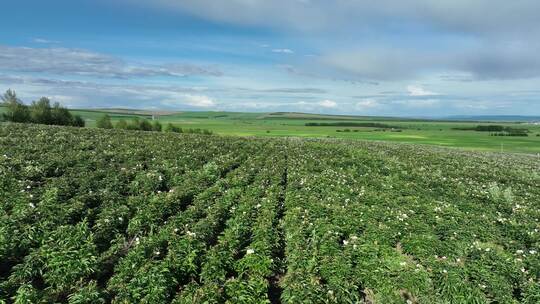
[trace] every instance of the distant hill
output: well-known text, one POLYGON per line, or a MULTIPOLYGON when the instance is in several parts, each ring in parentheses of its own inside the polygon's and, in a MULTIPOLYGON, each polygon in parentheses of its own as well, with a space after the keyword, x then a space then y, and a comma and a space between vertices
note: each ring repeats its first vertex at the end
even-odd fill
POLYGON ((273 112, 271 113, 266 113, 259 117, 262 119, 295 119, 318 120, 397 120, 404 121, 413 120, 419 120, 414 118, 379 116, 371 116, 349 115, 323 114, 304 113, 298 112, 273 112))
POLYGON ((456 115, 454 116, 443 117, 440 119, 448 120, 471 121, 494 121, 517 122, 540 122, 540 116, 533 116, 511 115, 475 115, 477 116, 471 115, 456 115))

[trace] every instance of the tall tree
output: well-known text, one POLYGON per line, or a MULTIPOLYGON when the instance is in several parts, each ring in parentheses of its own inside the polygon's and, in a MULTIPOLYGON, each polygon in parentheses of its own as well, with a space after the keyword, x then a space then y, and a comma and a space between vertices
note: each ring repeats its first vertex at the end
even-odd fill
POLYGON ((51 124, 60 125, 74 125, 74 118, 67 108, 62 107, 58 102, 56 102, 51 110, 51 124))
POLYGON ((8 89, 1 97, 2 101, 3 101, 7 108, 6 113, 3 114, 4 119, 9 121, 16 122, 30 122, 30 115, 28 107, 22 103, 22 102, 16 95, 15 91, 8 89))
POLYGON ((46 97, 41 97, 38 101, 34 101, 30 107, 30 117, 32 122, 40 124, 53 124, 51 112, 50 100, 46 97))

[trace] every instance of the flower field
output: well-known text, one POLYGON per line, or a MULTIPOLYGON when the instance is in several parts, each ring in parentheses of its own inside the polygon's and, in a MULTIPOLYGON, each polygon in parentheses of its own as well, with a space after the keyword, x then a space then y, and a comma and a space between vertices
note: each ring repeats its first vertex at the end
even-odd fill
POLYGON ((540 303, 540 158, 526 155, 468 152, 416 145, 337 140, 247 138, 12 124, 0 125, 0 303, 540 303))

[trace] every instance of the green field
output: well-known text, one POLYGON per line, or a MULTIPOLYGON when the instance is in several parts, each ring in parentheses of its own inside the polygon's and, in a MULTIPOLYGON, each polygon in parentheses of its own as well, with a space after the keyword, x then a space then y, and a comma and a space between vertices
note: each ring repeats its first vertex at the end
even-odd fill
MULTIPOLYGON (((399 142, 435 145, 469 150, 496 151, 536 154, 540 152, 540 125, 536 125, 517 122, 499 122, 449 121, 419 120, 385 117, 353 116, 323 115, 299 113, 250 113, 228 112, 163 112, 155 116, 162 124, 172 123, 183 128, 197 128, 211 130, 214 134, 234 136, 281 137, 344 138, 349 139, 399 142), (530 132, 528 137, 490 136, 489 132, 468 131, 454 130, 453 128, 473 127, 479 125, 492 125, 495 124, 515 128, 528 128, 530 132), (403 128, 398 132, 376 128, 362 127, 337 127, 327 126, 319 127, 305 126, 313 122, 323 123, 342 122, 379 122, 403 128), (338 132, 348 128, 351 132, 338 132)), ((134 117, 152 119, 151 111, 144 110, 104 109, 95 110, 71 110, 73 114, 81 115, 85 119, 87 127, 94 127, 97 119, 106 113, 111 116, 113 123, 121 119, 129 120, 134 117)), ((0 106, 0 113, 4 109, 0 106)))
MULTIPOLYGON (((496 151, 528 153, 540 153, 540 125, 503 122, 463 122, 416 120, 376 117, 331 116, 308 114, 297 114, 271 115, 267 113, 197 112, 184 112, 174 114, 158 116, 158 120, 163 123, 170 122, 186 128, 195 128, 208 129, 219 135, 250 136, 279 137, 287 136, 323 138, 341 138, 412 143, 435 145, 473 150, 496 151), (336 132, 346 127, 307 127, 305 123, 322 121, 327 122, 359 121, 378 122, 404 127, 401 132, 383 131, 376 128, 354 127, 347 127, 352 132, 336 132), (531 132, 528 137, 489 136, 489 132, 465 131, 455 130, 451 128, 473 127, 478 125, 495 124, 518 128, 528 128, 531 132)), ((97 118, 101 116, 102 112, 78 111, 73 111, 85 118, 89 126, 93 126, 97 118)), ((113 121, 131 116, 117 113, 111 114, 113 121)), ((147 115, 138 115, 143 118, 152 118, 147 115)))
POLYGON ((5 123, 0 132, 0 303, 248 303, 391 303, 515 303, 536 304, 540 302, 540 170, 538 157, 524 154, 473 152, 422 145, 329 139, 269 138, 166 133, 5 123))

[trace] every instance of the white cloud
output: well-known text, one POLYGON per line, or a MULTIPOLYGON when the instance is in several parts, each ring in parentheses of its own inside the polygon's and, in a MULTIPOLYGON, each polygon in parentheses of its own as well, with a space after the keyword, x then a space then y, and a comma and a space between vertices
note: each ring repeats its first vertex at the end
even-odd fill
POLYGON ((61 48, 57 47, 39 48, 4 46, 0 44, 0 66, 3 70, 8 71, 26 73, 43 73, 61 75, 67 75, 88 76, 104 78, 125 78, 166 76, 173 77, 181 77, 194 75, 211 76, 221 76, 222 72, 213 67, 207 67, 190 64, 171 63, 165 64, 153 64, 134 62, 126 62, 120 58, 104 54, 82 49, 61 48))
POLYGON ((410 85, 406 87, 408 88, 407 89, 409 96, 419 97, 426 96, 435 96, 440 94, 433 92, 432 92, 425 89, 421 86, 415 85, 410 85))
POLYGON ((216 105, 214 101, 209 97, 204 95, 194 95, 186 94, 185 97, 185 101, 184 103, 191 106, 205 108, 210 108, 215 106, 216 105))
POLYGON ((295 52, 292 50, 287 48, 284 48, 280 49, 272 49, 272 52, 277 53, 292 54, 295 52))
POLYGON ((375 99, 367 98, 369 99, 364 99, 356 103, 356 107, 360 109, 373 108, 378 107, 379 105, 379 104, 375 99))
POLYGON ((319 106, 325 108, 333 108, 337 107, 337 103, 335 101, 329 100, 323 100, 318 103, 319 106))

